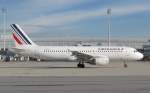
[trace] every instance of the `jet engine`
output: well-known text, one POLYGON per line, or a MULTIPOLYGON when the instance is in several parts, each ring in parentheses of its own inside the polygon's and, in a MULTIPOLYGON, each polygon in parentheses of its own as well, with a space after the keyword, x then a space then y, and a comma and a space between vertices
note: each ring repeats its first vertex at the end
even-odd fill
POLYGON ((90 61, 87 63, 94 65, 105 65, 109 64, 109 58, 107 57, 97 57, 95 58, 94 58, 90 61))

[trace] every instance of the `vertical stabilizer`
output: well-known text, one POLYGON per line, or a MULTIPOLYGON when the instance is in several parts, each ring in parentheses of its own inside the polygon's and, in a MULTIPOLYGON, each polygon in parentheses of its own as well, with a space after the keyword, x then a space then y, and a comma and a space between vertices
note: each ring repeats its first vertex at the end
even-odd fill
POLYGON ((20 27, 20 26, 16 24, 12 24, 11 26, 13 30, 12 36, 17 46, 18 45, 37 45, 33 42, 32 41, 27 35, 20 27))

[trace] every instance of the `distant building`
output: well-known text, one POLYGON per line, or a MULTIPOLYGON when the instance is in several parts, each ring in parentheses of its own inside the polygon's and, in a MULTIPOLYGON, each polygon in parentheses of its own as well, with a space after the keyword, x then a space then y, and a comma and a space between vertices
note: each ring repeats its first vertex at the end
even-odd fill
MULTIPOLYGON (((59 39, 61 40, 57 39, 58 40, 54 39, 56 40, 52 39, 48 40, 44 39, 46 40, 35 40, 33 41, 39 45, 50 46, 73 46, 81 44, 79 45, 91 46, 89 45, 95 46, 99 45, 100 46, 107 46, 108 42, 107 44, 107 40, 99 39, 76 39, 68 40, 62 39, 64 40, 59 39)), ((150 42, 147 40, 111 40, 111 45, 114 46, 127 46, 137 48, 142 48, 144 44, 145 45, 150 45, 150 42)), ((15 46, 13 41, 11 40, 6 40, 6 48, 10 48, 15 46)), ((0 40, 0 48, 3 48, 3 40, 0 40)))

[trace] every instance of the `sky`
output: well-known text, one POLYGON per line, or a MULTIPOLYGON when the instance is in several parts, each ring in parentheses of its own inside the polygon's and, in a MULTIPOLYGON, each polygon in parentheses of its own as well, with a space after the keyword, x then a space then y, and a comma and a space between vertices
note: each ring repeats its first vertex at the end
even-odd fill
MULTIPOLYGON (((6 8, 7 10, 7 31, 10 31, 10 24, 11 24, 15 23, 20 25, 27 34, 33 38, 107 38, 109 17, 107 15, 107 9, 111 7, 111 15, 110 19, 111 27, 111 38, 149 38, 150 36, 150 0, 0 0, 0 8, 6 8)), ((1 10, 0 15, 0 29, 3 29, 3 15, 1 10)))

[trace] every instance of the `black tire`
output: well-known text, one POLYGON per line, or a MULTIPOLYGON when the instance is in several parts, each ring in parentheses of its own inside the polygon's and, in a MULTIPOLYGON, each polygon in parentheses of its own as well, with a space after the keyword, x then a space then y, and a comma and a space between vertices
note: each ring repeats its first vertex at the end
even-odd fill
POLYGON ((76 66, 79 68, 85 68, 85 65, 84 64, 80 64, 80 63, 76 66))
POLYGON ((77 67, 80 68, 81 66, 81 64, 78 64, 77 67))
POLYGON ((85 68, 85 65, 83 64, 81 64, 81 68, 85 68))
POLYGON ((124 68, 127 68, 129 66, 126 64, 124 64, 124 68))

